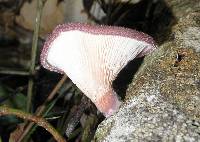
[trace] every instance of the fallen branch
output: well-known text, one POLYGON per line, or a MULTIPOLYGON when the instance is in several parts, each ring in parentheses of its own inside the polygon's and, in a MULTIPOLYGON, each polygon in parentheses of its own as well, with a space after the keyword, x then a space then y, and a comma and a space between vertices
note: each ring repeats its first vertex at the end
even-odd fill
POLYGON ((31 121, 44 128, 45 129, 50 133, 51 133, 53 137, 54 137, 57 142, 66 142, 66 141, 57 131, 52 125, 47 122, 44 118, 32 115, 29 113, 24 112, 20 110, 15 109, 3 106, 0 106, 0 116, 9 115, 13 115, 25 120, 31 121))

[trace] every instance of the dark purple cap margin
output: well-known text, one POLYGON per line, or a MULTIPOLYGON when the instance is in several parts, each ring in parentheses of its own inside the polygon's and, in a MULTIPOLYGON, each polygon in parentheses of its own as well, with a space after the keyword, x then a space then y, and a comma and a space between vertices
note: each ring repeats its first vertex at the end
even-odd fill
POLYGON ((53 31, 47 38, 44 44, 40 57, 41 65, 42 63, 43 67, 51 71, 54 71, 62 74, 65 73, 61 70, 49 64, 46 59, 47 59, 48 52, 50 47, 51 47, 52 42, 63 32, 76 30, 97 35, 107 35, 120 36, 134 39, 140 41, 145 42, 151 45, 152 47, 148 53, 155 49, 156 47, 156 45, 152 37, 142 32, 139 32, 135 30, 127 28, 114 26, 100 25, 91 25, 83 23, 70 23, 68 24, 62 24, 57 26, 53 31))

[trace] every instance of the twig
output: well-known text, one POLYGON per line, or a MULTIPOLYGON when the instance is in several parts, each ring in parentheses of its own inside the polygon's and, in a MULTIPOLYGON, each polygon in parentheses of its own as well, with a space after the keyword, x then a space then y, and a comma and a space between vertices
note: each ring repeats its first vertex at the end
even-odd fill
POLYGON ((55 87, 49 95, 47 99, 45 101, 36 111, 36 115, 41 115, 42 113, 45 109, 46 104, 53 99, 55 95, 62 86, 64 82, 65 82, 68 77, 67 77, 65 74, 55 87))
POLYGON ((32 46, 31 59, 30 72, 30 76, 31 76, 28 82, 27 101, 27 112, 30 112, 32 104, 32 99, 33 91, 34 81, 33 77, 35 73, 35 69, 36 55, 37 51, 38 39, 40 24, 42 12, 42 9, 45 2, 45 0, 37 0, 37 10, 35 22, 36 22, 35 24, 33 37, 32 46))
POLYGON ((20 71, 16 70, 2 69, 0 67, 0 74, 5 74, 14 75, 18 75, 25 76, 29 75, 29 72, 27 71, 20 71))
MULTIPOLYGON (((43 104, 39 107, 38 108, 36 111, 36 115, 38 116, 42 114, 45 109, 46 104, 53 99, 56 94, 66 80, 68 78, 66 77, 68 76, 64 75, 61 80, 60 80, 52 91, 49 95, 48 97, 43 104)), ((19 141, 19 142, 23 140, 23 139, 30 130, 34 124, 35 123, 29 123, 21 135, 18 141, 19 141)))
POLYGON ((48 132, 52 134, 52 135, 55 139, 56 141, 61 142, 66 142, 66 141, 57 131, 52 125, 47 122, 44 118, 32 115, 29 113, 24 112, 20 110, 9 108, 4 106, 0 106, 0 116, 9 115, 14 115, 22 119, 26 120, 31 121, 42 127, 48 131, 48 132))

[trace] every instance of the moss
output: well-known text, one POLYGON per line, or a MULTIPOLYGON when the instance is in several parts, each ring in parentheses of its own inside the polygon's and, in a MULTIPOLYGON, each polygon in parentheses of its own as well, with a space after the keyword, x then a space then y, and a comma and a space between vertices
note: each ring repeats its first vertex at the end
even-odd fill
POLYGON ((177 48, 175 44, 171 42, 163 45, 163 46, 150 56, 145 59, 144 64, 136 75, 134 79, 132 84, 128 88, 126 100, 137 94, 137 90, 144 84, 148 82, 151 84, 156 84, 160 89, 161 94, 165 95, 170 102, 177 105, 180 109, 186 113, 194 118, 200 119, 200 104, 199 91, 198 86, 199 88, 200 72, 200 55, 191 49, 177 48))

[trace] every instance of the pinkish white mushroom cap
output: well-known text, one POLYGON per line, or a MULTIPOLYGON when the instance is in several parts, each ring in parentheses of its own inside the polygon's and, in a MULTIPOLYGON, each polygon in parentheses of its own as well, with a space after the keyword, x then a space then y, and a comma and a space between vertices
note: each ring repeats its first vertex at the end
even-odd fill
POLYGON ((70 23, 57 26, 51 35, 47 39, 44 45, 41 55, 41 64, 47 69, 61 73, 67 74, 68 76, 86 96, 90 98, 101 112, 106 116, 110 116, 116 111, 117 111, 120 105, 120 102, 117 96, 112 87, 112 83, 117 75, 128 62, 139 56, 140 57, 146 54, 155 49, 156 46, 153 39, 146 34, 130 29, 120 27, 110 26, 95 26, 87 24, 75 23, 70 23))

